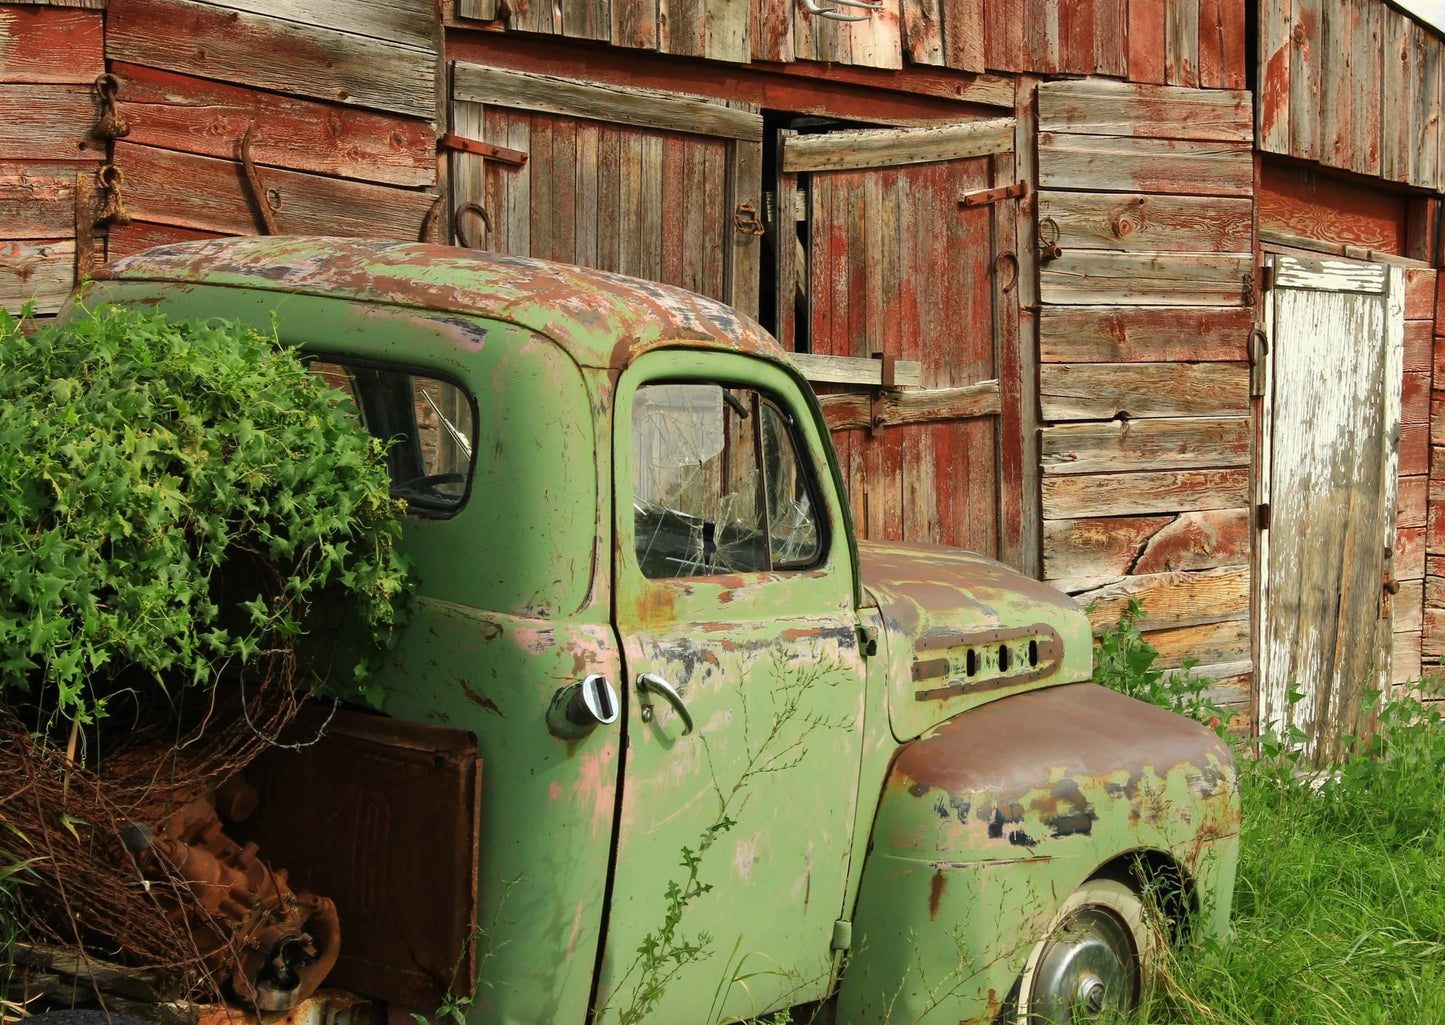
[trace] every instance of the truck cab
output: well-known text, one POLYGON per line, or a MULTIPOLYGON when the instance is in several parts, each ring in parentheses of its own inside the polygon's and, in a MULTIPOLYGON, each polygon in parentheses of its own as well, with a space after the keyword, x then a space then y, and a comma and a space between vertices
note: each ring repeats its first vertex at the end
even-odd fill
MULTIPOLYGON (((224 317, 272 331, 346 395, 363 426, 385 441, 395 495, 408 503, 404 541, 419 586, 411 616, 381 671, 382 707, 350 733, 396 724, 390 743, 414 746, 428 729, 476 748, 480 788, 420 784, 330 801, 322 779, 306 793, 326 841, 290 872, 337 894, 343 953, 377 931, 390 940, 344 980, 350 988, 425 1015, 448 999, 476 1023, 721 1023, 806 1006, 836 1022, 1087 1021, 1139 999, 1157 946, 1186 933, 1225 934, 1237 854, 1239 809, 1230 749, 1204 727, 1092 685, 1090 625, 1070 598, 976 554, 939 547, 858 542, 819 402, 776 341, 737 311, 679 289, 582 268, 432 245, 276 237, 165 246, 108 266, 81 297, 85 304, 154 304, 176 317, 224 317), (425 805, 427 825, 406 829, 417 855, 396 864, 397 827, 425 805)), ((344 786, 355 756, 331 774, 344 786)))

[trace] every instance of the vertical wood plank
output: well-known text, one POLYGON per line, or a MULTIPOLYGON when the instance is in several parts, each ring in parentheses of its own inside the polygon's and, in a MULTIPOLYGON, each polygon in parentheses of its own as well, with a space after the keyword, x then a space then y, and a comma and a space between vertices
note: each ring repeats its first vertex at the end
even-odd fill
MULTIPOLYGON (((530 224, 531 216, 532 163, 527 164, 504 175, 499 168, 496 177, 500 180, 505 178, 507 210, 505 214, 508 252, 517 255, 525 255, 531 252, 530 224)), ((508 118, 505 146, 527 152, 531 152, 531 118, 524 114, 514 113, 508 118)))
POLYGON ((706 27, 703 5, 699 0, 659 0, 659 47, 663 52, 688 56, 704 56, 706 44, 706 27))
POLYGON ((600 141, 599 124, 588 121, 578 121, 575 137, 575 176, 574 208, 575 262, 588 267, 601 267, 599 234, 600 218, 600 168, 599 153, 600 141))
MULTIPOLYGON (((994 205, 992 232, 993 323, 1000 387, 1001 415, 999 419, 999 559, 1026 574, 1036 569, 1028 559, 1026 526, 1029 516, 1025 495, 1029 487, 1029 457, 1025 450, 1025 437, 1037 433, 1028 409, 1032 398, 1025 394, 1024 382, 1036 379, 1024 369, 1019 326, 1017 200, 994 205)), ((993 180, 999 184, 1017 179, 1013 154, 995 156, 993 180)))
POLYGON ((1165 78, 1168 84, 1190 87, 1199 87, 1199 0, 1166 0, 1165 78))
POLYGON ((681 137, 670 135, 663 139, 661 191, 659 209, 662 227, 660 280, 666 283, 685 285, 685 252, 687 245, 686 225, 688 204, 686 163, 689 148, 681 137))
POLYGON ((1260 148, 1271 153, 1290 153, 1291 74, 1294 45, 1291 34, 1293 6, 1292 0, 1258 0, 1259 82, 1256 93, 1256 139, 1260 148))
POLYGON ((550 255, 539 251, 535 255, 563 262, 578 263, 576 230, 578 202, 576 172, 576 135, 579 122, 569 118, 558 118, 552 122, 552 158, 551 171, 552 183, 551 240, 550 255))
POLYGON ((1059 47, 1060 56, 1059 70, 1066 73, 1089 74, 1094 73, 1095 29, 1095 0, 1071 0, 1058 7, 1059 31, 1060 38, 1059 47))
MULTIPOLYGON (((485 161, 480 156, 454 150, 450 155, 450 194, 452 215, 447 217, 438 240, 455 244, 455 239, 448 234, 453 223, 455 210, 466 202, 473 201, 488 205, 485 161)), ((481 104, 459 101, 451 104, 451 122, 454 131, 470 138, 486 139, 488 115, 481 104)), ((498 208, 490 206, 489 214, 498 208)))
POLYGON ((615 46, 648 49, 656 49, 658 45, 658 0, 611 0, 611 43, 615 46))
POLYGON ((1381 107, 1388 115, 1380 118, 1380 175, 1392 181, 1407 181, 1410 172, 1412 141, 1410 118, 1412 99, 1410 84, 1413 77, 1413 49, 1410 32, 1411 20, 1393 11, 1382 13, 1381 107))
POLYGON ((985 21, 984 0, 941 0, 945 15, 943 24, 944 38, 944 62, 951 68, 972 72, 983 72, 986 66, 985 53, 985 21))
POLYGON ((1166 84, 1166 0, 1128 0, 1128 76, 1131 81, 1149 84, 1166 84))
POLYGON ((985 64, 990 69, 1005 71, 1022 71, 1028 69, 1027 47, 1025 29, 1026 14, 1025 0, 984 0, 985 48, 985 64))
POLYGON ((729 304, 733 300, 725 276, 725 265, 730 261, 725 255, 732 232, 732 207, 728 204, 729 184, 729 146, 721 140, 709 140, 703 144, 693 144, 699 155, 702 174, 702 196, 708 201, 703 204, 701 233, 696 237, 694 247, 702 257, 699 292, 729 304))
POLYGON ((561 17, 562 7, 554 0, 513 0, 507 5, 510 15, 508 23, 509 27, 515 30, 557 34, 562 31, 561 17))
POLYGON ((751 19, 751 0, 706 0, 704 16, 704 55, 710 59, 742 63, 748 63, 751 57, 750 23, 751 19))
POLYGON ((912 63, 942 66, 945 62, 944 49, 943 0, 902 0, 901 7, 904 52, 912 63))
POLYGON ((1057 73, 1060 66, 1060 39, 1059 0, 1025 0, 1027 52, 1030 70, 1045 73, 1057 73))
POLYGON ((1221 24, 1221 49, 1223 68, 1222 87, 1230 89, 1246 89, 1249 79, 1249 70, 1247 66, 1247 24, 1249 7, 1245 0, 1220 0, 1221 24))
POLYGON ((1412 23, 1411 33, 1414 45, 1415 71, 1411 109, 1411 133, 1415 143, 1411 181, 1439 190, 1442 184, 1440 151, 1442 135, 1440 107, 1442 90, 1442 42, 1425 27, 1412 23))
POLYGON ((1097 74, 1105 76, 1128 77, 1128 0, 1095 0, 1095 25, 1094 38, 1095 46, 1094 65, 1097 74))
POLYGON ((759 315, 759 298, 762 237, 735 230, 729 220, 734 212, 743 204, 751 205, 760 219, 764 217, 762 186, 762 143, 735 141, 729 144, 729 201, 724 209, 724 239, 731 238, 725 292, 731 305, 755 318, 759 315))
POLYGON ((1322 120, 1319 114, 1322 104, 1320 55, 1322 51, 1322 9, 1330 0, 1293 0, 1293 23, 1290 35, 1291 43, 1289 90, 1289 104, 1290 112, 1288 153, 1303 159, 1320 160, 1326 151, 1327 143, 1323 138, 1322 120))
POLYGON ((537 114, 532 116, 528 168, 531 172, 530 218, 529 254, 541 258, 552 258, 553 246, 553 216, 557 206, 554 196, 556 181, 556 170, 552 160, 553 138, 553 119, 546 115, 537 114))
POLYGON ((552 0, 560 5, 562 32, 568 37, 603 40, 610 38, 612 18, 610 7, 612 0, 552 0))
POLYGON ((793 29, 793 0, 753 0, 752 13, 752 55, 755 60, 773 62, 788 62, 794 60, 793 29))
POLYGON ((1198 0, 1198 65, 1199 85, 1203 88, 1223 88, 1224 73, 1222 0, 1198 0))
MULTIPOLYGON (((622 190, 622 130, 614 126, 604 124, 600 126, 597 154, 597 235, 598 245, 597 266, 604 270, 620 272, 622 243, 625 227, 621 206, 622 190)), ((633 235, 635 239, 635 220, 633 235)))
POLYGON ((1373 0, 1353 0, 1355 17, 1352 45, 1352 130, 1350 134, 1348 168, 1371 177, 1380 175, 1382 116, 1382 21, 1387 9, 1373 0))
POLYGON ((1328 0, 1322 5, 1321 42, 1318 57, 1321 90, 1318 101, 1322 117, 1319 158, 1335 167, 1348 167, 1350 159, 1349 149, 1353 138, 1354 95, 1352 87, 1354 28, 1357 12, 1353 0, 1328 0))

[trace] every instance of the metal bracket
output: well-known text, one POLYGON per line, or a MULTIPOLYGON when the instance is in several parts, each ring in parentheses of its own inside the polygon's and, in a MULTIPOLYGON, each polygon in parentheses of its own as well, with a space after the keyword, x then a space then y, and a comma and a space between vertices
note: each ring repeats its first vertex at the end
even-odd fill
POLYGON ((799 0, 805 12, 823 18, 843 22, 858 22, 870 20, 872 12, 881 11, 884 6, 883 2, 865 2, 865 0, 829 0, 837 6, 823 7, 815 0, 799 0), (865 10, 870 13, 850 14, 839 8, 853 8, 865 10))
POLYGON ((880 384, 870 392, 869 429, 870 437, 876 437, 884 427, 885 419, 883 404, 883 392, 896 387, 896 375, 895 358, 892 354, 882 351, 876 351, 871 354, 871 358, 880 362, 880 384))
POLYGON ((1002 187, 966 193, 959 201, 962 207, 975 207, 990 204, 1006 199, 1023 197, 1027 195, 1028 187, 1026 182, 1020 181, 1010 185, 1002 187))
POLYGON ((526 152, 460 136, 451 132, 440 137, 437 142, 438 151, 459 151, 481 156, 488 159, 515 167, 521 167, 527 164, 530 155, 526 152))
POLYGON ((745 202, 738 205, 735 215, 734 226, 738 233, 754 236, 761 236, 765 234, 766 229, 758 214, 756 207, 751 203, 745 202))

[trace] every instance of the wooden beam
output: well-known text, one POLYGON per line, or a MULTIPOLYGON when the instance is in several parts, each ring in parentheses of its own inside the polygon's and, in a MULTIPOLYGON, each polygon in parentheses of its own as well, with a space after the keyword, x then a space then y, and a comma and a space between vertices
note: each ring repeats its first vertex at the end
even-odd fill
POLYGON ((1057 244, 1066 252, 1080 248, 1139 252, 1246 253, 1251 249, 1253 202, 1248 198, 1047 191, 1039 193, 1039 215, 1041 223, 1047 218, 1057 229, 1057 244))
POLYGON ((926 389, 906 392, 885 392, 875 410, 869 395, 831 395, 819 397, 830 430, 841 431, 875 426, 883 427, 956 420, 997 415, 1000 407, 998 381, 991 380, 963 387, 926 389))
POLYGON ((1249 491, 1249 470, 1245 468, 1157 471, 1110 474, 1045 477, 1040 483, 1045 519, 1062 519, 1095 516, 1145 515, 1186 511, 1241 508, 1247 504, 1249 491))
POLYGON ((1211 140, 1250 144, 1253 138, 1251 97, 1248 91, 1155 86, 1087 78, 1046 82, 1039 89, 1040 131, 1140 138, 1211 140))
POLYGON ((1249 254, 1207 254, 1137 253, 1073 248, 1040 268, 1040 296, 1044 304, 1092 305, 1119 304, 1180 306, 1201 305, 1244 306, 1247 279, 1253 272, 1253 257, 1249 254))
POLYGON ((1119 363, 1218 361, 1244 362, 1249 358, 1248 343, 1254 313, 1246 308, 1195 307, 1191 308, 1094 306, 1078 308, 1046 307, 1039 311, 1040 358, 1045 363, 1082 362, 1119 363))
POLYGON ((1069 424, 1045 428, 1040 431, 1042 472, 1050 475, 1105 472, 1109 471, 1175 469, 1248 465, 1252 432, 1249 416, 1168 418, 1069 424))
POLYGON ((1249 145, 1242 143, 1156 139, 1137 139, 1076 134, 1041 132, 1039 136, 1039 187, 1099 191, 1141 192, 1249 196, 1253 191, 1253 162, 1249 145))
POLYGON ((1014 145, 1014 121, 1011 117, 937 127, 863 130, 789 137, 783 145, 782 168, 786 173, 896 166, 960 159, 1012 152, 1014 145))
MULTIPOLYGON (((878 387, 883 385, 883 361, 864 357, 833 356, 790 352, 789 358, 809 382, 816 383, 831 383, 878 387)), ((912 360, 895 360, 893 364, 893 387, 912 387, 922 384, 922 363, 912 360)))
POLYGON ((759 114, 704 100, 681 97, 656 90, 577 81, 529 72, 513 71, 457 62, 453 69, 453 99, 525 110, 533 110, 662 130, 759 142, 762 138, 762 119, 759 114))

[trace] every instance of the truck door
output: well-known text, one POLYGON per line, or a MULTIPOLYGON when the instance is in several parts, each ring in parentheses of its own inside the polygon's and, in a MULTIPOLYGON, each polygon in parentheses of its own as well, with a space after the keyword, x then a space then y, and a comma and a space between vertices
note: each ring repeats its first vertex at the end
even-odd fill
POLYGON ((851 552, 817 424, 785 371, 744 356, 663 349, 640 358, 620 381, 614 417, 616 520, 615 621, 623 643, 626 678, 623 786, 613 878, 595 1005, 603 1021, 709 1022, 745 1017, 823 996, 829 984, 833 927, 841 912, 848 870, 861 750, 864 668, 858 640, 851 552))

